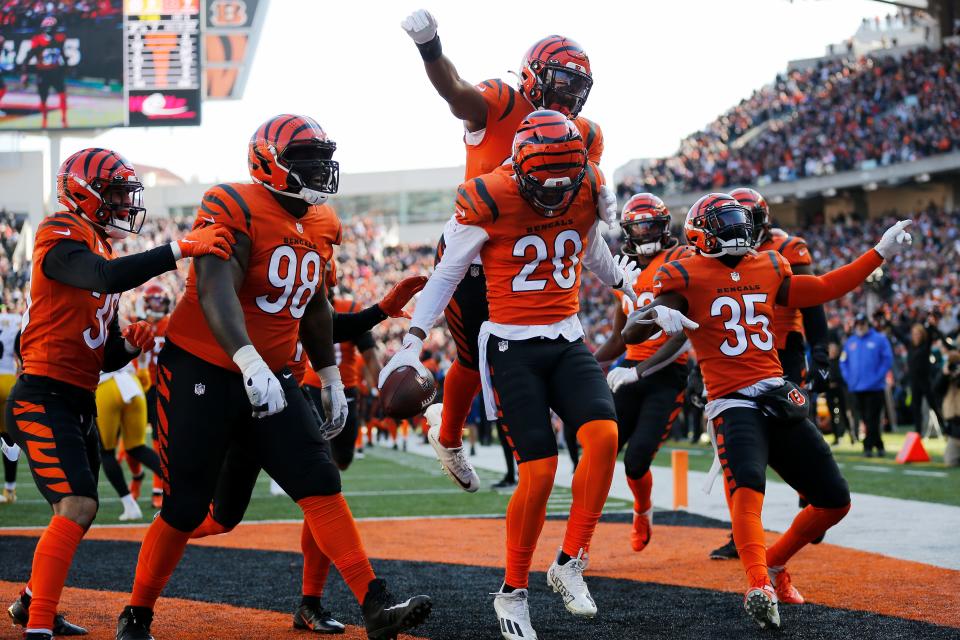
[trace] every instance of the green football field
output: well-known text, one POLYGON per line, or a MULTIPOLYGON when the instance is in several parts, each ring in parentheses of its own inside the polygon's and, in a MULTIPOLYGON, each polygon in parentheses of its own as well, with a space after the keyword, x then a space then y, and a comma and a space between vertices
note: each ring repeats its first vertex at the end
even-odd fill
MULTIPOLYGON (((343 477, 344 491, 355 516, 365 518, 472 515, 503 515, 510 495, 485 488, 500 478, 498 473, 479 470, 484 487, 475 494, 464 493, 440 472, 438 463, 422 456, 394 450, 384 445, 367 448, 366 458, 355 461, 343 477)), ((847 441, 833 449, 853 492, 960 506, 960 468, 946 468, 943 463, 944 439, 924 439, 924 445, 933 460, 929 463, 902 465, 895 463, 894 458, 906 435, 901 433, 885 435, 888 457, 881 459, 866 459, 847 441)), ((45 525, 51 511, 36 489, 25 463, 21 462, 18 469, 18 501, 12 505, 0 504, 0 527, 45 525)), ((269 495, 269 477, 261 474, 247 514, 248 521, 300 518, 300 509, 288 498, 269 495)), ((664 447, 653 464, 670 466, 670 451, 681 448, 688 451, 691 471, 708 471, 712 461, 712 448, 707 444, 692 445, 671 440, 664 447)), ((101 509, 97 523, 115 525, 122 508, 112 488, 101 473, 100 485, 101 509)), ((564 514, 568 511, 571 497, 569 488, 555 487, 549 507, 551 513, 564 514)), ((147 519, 153 512, 149 503, 150 476, 148 472, 140 503, 147 519)), ((625 501, 611 498, 605 507, 609 511, 624 511, 632 506, 625 501)), ((768 471, 770 479, 778 479, 773 471, 768 471)))

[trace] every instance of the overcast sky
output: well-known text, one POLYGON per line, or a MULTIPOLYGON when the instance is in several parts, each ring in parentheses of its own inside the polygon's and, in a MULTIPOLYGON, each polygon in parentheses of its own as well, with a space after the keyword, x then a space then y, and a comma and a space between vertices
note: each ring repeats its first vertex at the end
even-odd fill
MULTIPOLYGON (((482 3, 436 0, 429 3, 385 1, 272 0, 243 100, 206 103, 201 127, 113 130, 94 138, 66 139, 63 157, 83 146, 111 146, 135 162, 166 167, 187 179, 216 180, 246 178, 246 141, 266 118, 286 111, 314 116, 338 143, 337 157, 344 173, 459 165, 463 163, 462 127, 428 83, 416 48, 398 25, 408 12, 425 5, 437 17, 443 48, 465 78, 475 82, 490 78, 510 79, 528 45, 547 34, 560 33, 579 41, 590 57, 595 83, 583 114, 601 124, 607 142, 602 167, 608 174, 631 158, 667 155, 675 150, 679 140, 771 80, 792 59, 822 55, 827 43, 843 41, 855 32, 862 17, 886 14, 892 7, 867 0, 675 0, 521 2, 492 0, 482 3)), ((42 141, 34 137, 21 141, 20 149, 36 148, 42 141)))

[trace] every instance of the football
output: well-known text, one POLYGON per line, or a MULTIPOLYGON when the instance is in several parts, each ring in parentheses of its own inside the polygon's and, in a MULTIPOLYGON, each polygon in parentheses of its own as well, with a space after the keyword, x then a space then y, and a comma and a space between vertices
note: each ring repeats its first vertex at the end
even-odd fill
POLYGON ((382 409, 386 415, 395 419, 405 419, 410 418, 420 413, 433 402, 437 394, 437 386, 433 374, 423 377, 413 367, 405 366, 397 369, 388 376, 381 388, 381 397, 382 409))

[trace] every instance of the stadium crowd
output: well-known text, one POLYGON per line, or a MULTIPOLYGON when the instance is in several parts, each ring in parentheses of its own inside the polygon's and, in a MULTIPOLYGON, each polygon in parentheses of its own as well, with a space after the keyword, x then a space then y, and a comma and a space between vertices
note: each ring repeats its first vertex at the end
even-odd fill
POLYGON ((936 50, 921 48, 897 57, 888 54, 857 59, 823 59, 813 67, 786 72, 699 131, 682 140, 677 155, 652 161, 636 175, 625 178, 619 186, 619 196, 641 191, 660 193, 718 190, 736 184, 766 184, 911 161, 960 148, 960 46, 948 45, 936 50))
POLYGON ((1 0, 0 5, 0 26, 7 26, 19 28, 37 28, 46 16, 56 16, 62 26, 67 26, 83 21, 93 20, 122 13, 122 5, 120 0, 59 0, 55 2, 50 0, 1 0))

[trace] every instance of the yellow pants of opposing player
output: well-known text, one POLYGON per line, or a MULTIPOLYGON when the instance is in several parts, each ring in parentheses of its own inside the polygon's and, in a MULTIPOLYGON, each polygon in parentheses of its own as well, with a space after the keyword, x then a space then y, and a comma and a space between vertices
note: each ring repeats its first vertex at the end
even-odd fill
POLYGON ((12 388, 16 381, 16 376, 13 374, 0 374, 0 433, 6 433, 5 419, 6 409, 6 402, 12 388))
POLYGON ((145 397, 142 393, 132 398, 129 403, 124 402, 115 378, 110 378, 99 385, 96 392, 97 422, 103 448, 109 451, 117 448, 118 438, 122 436, 124 448, 129 450, 146 444, 147 408, 145 397))

